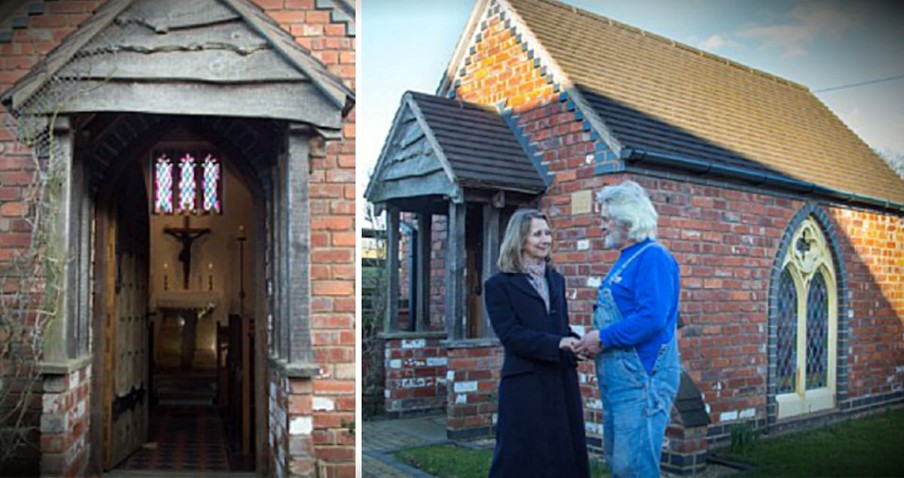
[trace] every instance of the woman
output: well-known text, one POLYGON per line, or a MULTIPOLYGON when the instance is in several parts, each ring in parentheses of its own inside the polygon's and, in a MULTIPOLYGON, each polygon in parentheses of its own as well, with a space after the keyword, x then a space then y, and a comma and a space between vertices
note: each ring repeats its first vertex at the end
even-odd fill
POLYGON ((504 348, 504 360, 499 388, 496 442, 490 477, 589 477, 589 464, 586 448, 582 404, 576 370, 577 359, 573 351, 579 340, 568 325, 564 278, 552 268, 551 250, 552 236, 546 216, 536 210, 518 210, 509 221, 501 247, 498 263, 500 271, 485 283, 485 299, 491 323, 504 348))

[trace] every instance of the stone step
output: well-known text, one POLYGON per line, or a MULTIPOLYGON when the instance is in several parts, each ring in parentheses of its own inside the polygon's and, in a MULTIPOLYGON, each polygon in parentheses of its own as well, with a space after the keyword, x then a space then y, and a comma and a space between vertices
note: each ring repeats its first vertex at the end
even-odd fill
POLYGON ((164 405, 214 405, 217 395, 217 384, 215 376, 175 375, 165 375, 155 377, 154 386, 156 396, 159 404, 164 405))
POLYGON ((105 478, 140 478, 159 477, 164 476, 178 478, 254 478, 258 476, 252 472, 230 472, 198 471, 182 471, 168 470, 164 471, 158 470, 130 470, 116 469, 101 475, 105 478))

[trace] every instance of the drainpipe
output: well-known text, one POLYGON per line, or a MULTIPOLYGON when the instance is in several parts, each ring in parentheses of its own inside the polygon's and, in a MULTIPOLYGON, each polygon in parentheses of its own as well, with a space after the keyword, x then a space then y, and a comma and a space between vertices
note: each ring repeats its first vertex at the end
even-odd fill
POLYGON ((416 331, 417 317, 417 295, 414 280, 421 280, 421 278, 415 277, 417 269, 417 263, 416 246, 418 238, 418 231, 414 226, 404 221, 400 221, 400 228, 403 234, 408 235, 409 245, 408 252, 409 282, 408 301, 409 309, 409 325, 408 330, 412 332, 416 331))
POLYGON ((624 148, 621 153, 621 158, 627 163, 676 168, 682 171, 702 176, 710 176, 743 181, 755 186, 766 186, 802 194, 811 194, 845 202, 881 208, 904 214, 904 204, 861 194, 833 189, 808 182, 786 177, 773 173, 726 165, 708 160, 693 159, 666 153, 653 152, 630 148, 624 148))

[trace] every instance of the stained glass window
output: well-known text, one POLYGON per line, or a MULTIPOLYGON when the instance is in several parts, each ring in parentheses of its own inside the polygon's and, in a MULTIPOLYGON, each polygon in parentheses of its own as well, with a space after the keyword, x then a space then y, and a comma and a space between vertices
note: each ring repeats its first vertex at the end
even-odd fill
POLYGON ((827 238, 815 220, 807 217, 795 232, 783 262, 781 274, 778 278, 775 323, 775 376, 779 419, 834 408, 835 404, 837 350, 838 306, 834 263, 827 238))
POLYGON ((185 154, 180 161, 179 201, 178 206, 179 213, 188 213, 195 212, 196 208, 196 190, 195 167, 195 158, 189 154, 185 154))
POLYGON ((207 153, 197 154, 190 152, 170 152, 156 154, 153 165, 154 183, 154 214, 177 214, 188 215, 223 213, 222 195, 222 162, 216 155, 207 153), (199 163, 197 157, 204 157, 203 161, 199 163), (181 158, 175 163, 171 158, 181 158))
POLYGON ((166 155, 162 155, 155 160, 154 176, 155 198, 155 213, 160 214, 173 214, 173 165, 171 160, 166 155))
POLYGON ((826 282, 821 271, 818 271, 810 284, 807 301, 807 342, 806 385, 808 390, 826 386, 827 380, 828 340, 828 309, 829 303, 826 282))
POLYGON ((777 384, 779 393, 791 392, 795 390, 795 383, 797 355, 797 291, 792 277, 787 267, 782 273, 779 284, 777 338, 777 384))
POLYGON ((204 212, 220 212, 219 184, 220 182, 220 164, 212 155, 208 155, 205 159, 203 165, 203 208, 204 212))

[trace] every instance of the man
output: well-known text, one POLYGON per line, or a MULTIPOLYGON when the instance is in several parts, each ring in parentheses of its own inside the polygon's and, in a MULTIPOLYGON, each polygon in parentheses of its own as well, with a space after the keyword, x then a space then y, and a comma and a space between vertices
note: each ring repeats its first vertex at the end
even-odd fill
POLYGON ((641 186, 630 180, 603 189, 598 195, 605 248, 621 250, 620 256, 601 285, 594 308, 593 330, 586 334, 576 348, 577 354, 594 358, 604 412, 603 432, 605 456, 614 477, 644 477, 659 476, 661 447, 680 379, 680 368, 676 332, 680 284, 678 264, 669 251, 655 240, 657 214, 648 196, 641 186))

